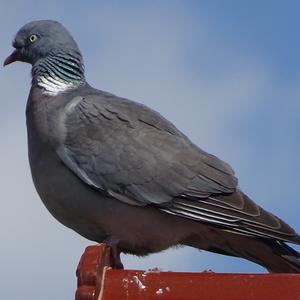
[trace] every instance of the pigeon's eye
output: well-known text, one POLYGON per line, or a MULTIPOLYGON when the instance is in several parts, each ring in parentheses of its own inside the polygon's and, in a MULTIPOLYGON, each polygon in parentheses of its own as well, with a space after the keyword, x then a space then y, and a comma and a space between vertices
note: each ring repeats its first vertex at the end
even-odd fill
POLYGON ((38 38, 39 37, 35 34, 31 34, 33 35, 30 35, 29 40, 31 43, 35 42, 38 38))

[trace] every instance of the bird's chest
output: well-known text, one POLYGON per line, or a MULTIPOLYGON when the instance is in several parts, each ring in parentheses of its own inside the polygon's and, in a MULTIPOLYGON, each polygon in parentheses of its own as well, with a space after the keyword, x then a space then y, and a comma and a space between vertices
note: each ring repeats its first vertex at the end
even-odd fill
POLYGON ((30 99, 27 104, 26 113, 26 117, 28 137, 28 143, 41 144, 46 143, 50 145, 55 146, 60 138, 60 135, 63 135, 63 129, 59 119, 59 113, 60 111, 56 102, 49 97, 37 97, 39 98, 30 99))
POLYGON ((51 212, 55 211, 59 214, 59 208, 64 200, 58 199, 54 199, 53 195, 56 189, 60 188, 59 182, 57 179, 62 165, 56 154, 56 146, 60 137, 59 124, 59 111, 54 103, 50 97, 44 97, 37 91, 33 90, 30 94, 26 109, 27 134, 28 140, 28 147, 29 161, 32 175, 35 186, 41 198, 51 212))

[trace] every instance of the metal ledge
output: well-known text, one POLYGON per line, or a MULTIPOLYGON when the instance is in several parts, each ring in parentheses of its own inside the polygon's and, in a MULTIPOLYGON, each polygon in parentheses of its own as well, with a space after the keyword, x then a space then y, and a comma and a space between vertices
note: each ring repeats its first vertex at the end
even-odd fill
POLYGON ((77 270, 78 286, 76 293, 76 300, 118 300, 127 299, 131 300, 154 299, 169 300, 173 299, 180 300, 213 300, 217 299, 230 300, 296 300, 300 300, 300 275, 296 274, 235 274, 201 273, 163 272, 150 271, 122 270, 113 270, 110 254, 110 248, 106 245, 102 244, 100 245, 87 247, 81 259, 77 270))

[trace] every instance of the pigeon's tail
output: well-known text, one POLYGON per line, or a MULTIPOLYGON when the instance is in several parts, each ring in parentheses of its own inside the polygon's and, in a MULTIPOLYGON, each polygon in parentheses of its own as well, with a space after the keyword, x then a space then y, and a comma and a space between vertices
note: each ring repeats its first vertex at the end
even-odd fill
POLYGON ((240 246, 234 247, 236 251, 237 256, 247 259, 255 263, 259 264, 265 268, 271 273, 300 273, 300 254, 289 246, 283 242, 275 240, 263 239, 257 238, 253 238, 249 237, 242 246, 243 240, 240 241, 240 246))
POLYGON ((262 265, 267 268, 270 273, 300 273, 300 253, 295 250, 283 242, 282 242, 272 240, 264 242, 269 246, 272 251, 273 255, 267 263, 265 261, 262 265))
POLYGON ((218 229, 211 234, 203 236, 203 234, 197 241, 195 237, 185 244, 201 249, 222 254, 244 258, 260 265, 267 269, 271 273, 300 273, 300 254, 285 243, 277 240, 246 236, 224 231, 220 229, 218 229))

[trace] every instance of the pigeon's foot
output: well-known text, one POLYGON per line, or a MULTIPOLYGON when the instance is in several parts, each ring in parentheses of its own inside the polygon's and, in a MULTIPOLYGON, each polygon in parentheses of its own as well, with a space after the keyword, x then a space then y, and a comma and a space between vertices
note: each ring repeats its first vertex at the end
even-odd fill
POLYGON ((124 267, 121 261, 120 256, 121 252, 118 247, 119 240, 118 240, 114 238, 109 238, 109 239, 102 241, 111 248, 111 253, 113 265, 114 270, 115 269, 124 269, 124 267))

